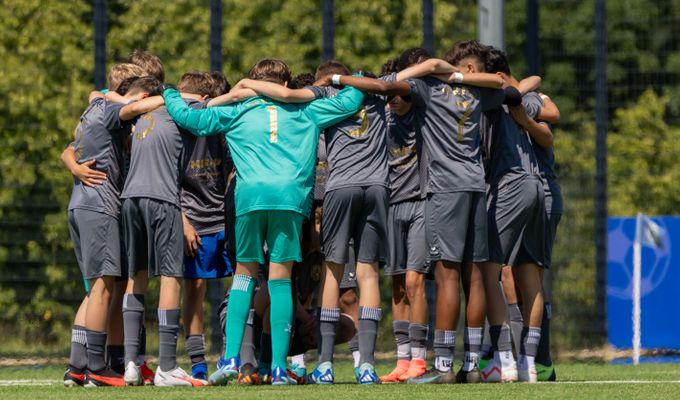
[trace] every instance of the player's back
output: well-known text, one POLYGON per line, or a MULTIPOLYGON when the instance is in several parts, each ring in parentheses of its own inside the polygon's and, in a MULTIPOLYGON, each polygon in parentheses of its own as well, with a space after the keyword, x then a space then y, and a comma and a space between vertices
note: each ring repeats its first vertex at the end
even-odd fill
POLYGON ((421 195, 420 189, 418 153, 416 146, 417 135, 415 124, 415 112, 411 110, 405 114, 400 116, 392 112, 388 112, 388 133, 387 138, 389 157, 390 189, 391 187, 390 203, 392 204, 404 201, 418 199, 421 195))

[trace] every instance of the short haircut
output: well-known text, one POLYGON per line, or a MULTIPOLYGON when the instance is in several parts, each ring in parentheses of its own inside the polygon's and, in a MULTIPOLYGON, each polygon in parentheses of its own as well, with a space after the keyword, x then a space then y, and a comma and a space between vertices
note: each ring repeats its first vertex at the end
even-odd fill
POLYGON ((485 68, 487 72, 492 73, 502 72, 510 76, 511 72, 508 61, 506 53, 498 49, 494 48, 490 48, 485 61, 485 68))
POLYGON ((253 66, 249 72, 249 78, 251 79, 271 82, 280 84, 284 84, 286 82, 290 82, 292 78, 290 70, 286 63, 278 59, 262 59, 253 66))
POLYGON ((137 65, 130 63, 119 63, 121 64, 116 64, 111 67, 108 78, 108 89, 113 91, 117 91, 121 83, 125 80, 129 78, 137 77, 141 77, 147 75, 147 74, 142 68, 137 65))
POLYGON ((398 57, 396 58, 388 59, 382 66, 380 75, 383 76, 389 75, 389 74, 398 72, 397 67, 398 61, 398 57))
POLYGON ((463 60, 471 57, 476 59, 481 73, 484 72, 484 64, 489 50, 488 46, 484 45, 476 40, 467 40, 465 41, 461 41, 454 43, 444 56, 444 60, 455 66, 459 64, 463 60))
POLYGON ((134 94, 142 92, 146 92, 150 95, 159 95, 160 93, 158 89, 162 82, 161 82, 152 76, 146 76, 139 78, 135 79, 130 85, 127 93, 134 94))
POLYGON ((177 87, 180 92, 195 94, 203 96, 211 96, 214 90, 214 81, 210 74, 203 72, 195 71, 191 71, 183 74, 178 82, 177 87))
POLYGON ((231 88, 231 86, 228 80, 224 74, 220 71, 213 71, 210 75, 213 81, 213 89, 211 97, 216 97, 220 96, 229 92, 231 88))
POLYGON ((292 89, 301 89, 312 85, 316 81, 315 76, 311 73, 300 73, 290 82, 289 87, 292 89))
POLYGON ((339 61, 335 60, 328 60, 317 67, 315 75, 316 79, 319 79, 327 75, 337 74, 342 75, 349 75, 349 70, 344 64, 339 61))
POLYGON ((140 66, 146 73, 148 75, 155 77, 158 81, 163 82, 165 81, 165 75, 163 66, 161 60, 155 55, 149 52, 137 49, 128 56, 128 62, 140 66))
POLYGON ((397 70, 401 71, 413 65, 419 64, 426 60, 431 58, 430 53, 425 49, 421 47, 415 47, 404 50, 401 54, 397 59, 397 70))
POLYGON ((116 90, 117 93, 123 96, 126 95, 129 90, 131 86, 136 80, 141 79, 138 77, 131 77, 122 81, 116 90))

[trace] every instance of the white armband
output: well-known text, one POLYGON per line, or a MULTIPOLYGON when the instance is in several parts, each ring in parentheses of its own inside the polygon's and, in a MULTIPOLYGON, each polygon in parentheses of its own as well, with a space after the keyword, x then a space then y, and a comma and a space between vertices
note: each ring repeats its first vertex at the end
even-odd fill
POLYGON ((550 99, 549 96, 545 95, 546 94, 542 94, 541 93, 540 98, 545 101, 546 100, 550 99))
POLYGON ((332 79, 331 80, 333 85, 341 85, 340 81, 341 75, 337 74, 333 74, 335 75, 332 75, 332 79))
POLYGON ((459 72, 455 72, 453 75, 454 82, 457 83, 463 83, 464 77, 464 75, 463 74, 459 72))

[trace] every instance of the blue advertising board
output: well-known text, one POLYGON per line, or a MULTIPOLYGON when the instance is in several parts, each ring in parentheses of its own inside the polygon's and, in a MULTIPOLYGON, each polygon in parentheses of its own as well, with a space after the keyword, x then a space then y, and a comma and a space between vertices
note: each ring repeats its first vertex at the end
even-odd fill
MULTIPOLYGON (((642 248, 641 279, 641 348, 646 349, 680 349, 680 217, 652 217, 653 221, 664 230, 660 247, 644 244, 642 248)), ((636 217, 608 218, 608 265, 607 298, 608 338, 610 345, 620 349, 628 349, 632 347, 633 271, 633 251, 636 217)))

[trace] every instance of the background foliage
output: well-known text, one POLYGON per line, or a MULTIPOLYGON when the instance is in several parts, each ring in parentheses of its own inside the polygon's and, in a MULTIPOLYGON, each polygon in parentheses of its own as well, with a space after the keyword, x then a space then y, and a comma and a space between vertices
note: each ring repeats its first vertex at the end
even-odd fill
MULTIPOLYGON (((89 1, 7 0, 0 9, 0 189, 0 330, 15 339, 0 343, 0 355, 20 346, 26 352, 68 348, 70 322, 83 288, 68 236, 65 211, 72 180, 59 161, 59 152, 69 143, 77 118, 86 105, 86 94, 92 89, 93 51, 92 9, 89 1)), ((677 214, 680 203, 680 171, 674 158, 680 150, 680 44, 680 0, 627 0, 607 2, 609 43, 608 68, 610 91, 609 176, 609 208, 612 215, 633 215, 637 210, 653 214, 677 214)), ((563 122, 555 128, 558 166, 566 207, 555 252, 554 299, 556 315, 555 342, 558 348, 581 347, 603 343, 588 330, 594 315, 594 120, 594 45, 593 1, 553 0, 540 3, 540 36, 542 89, 559 104, 563 122)), ((223 31, 224 72, 235 83, 259 57, 285 58, 295 73, 313 71, 321 59, 321 18, 319 0, 224 0, 223 31)), ((121 60, 135 48, 149 49, 164 60, 168 82, 174 82, 188 69, 206 70, 209 65, 209 0, 154 1, 110 0, 107 51, 110 64, 121 60)), ((349 0, 336 3, 336 57, 355 69, 378 70, 386 59, 422 42, 420 2, 403 0, 367 1, 349 0)), ((437 56, 456 40, 476 37, 476 2, 439 0, 435 2, 435 25, 437 56)), ((507 0, 506 45, 515 75, 524 76, 525 0, 507 0)))

